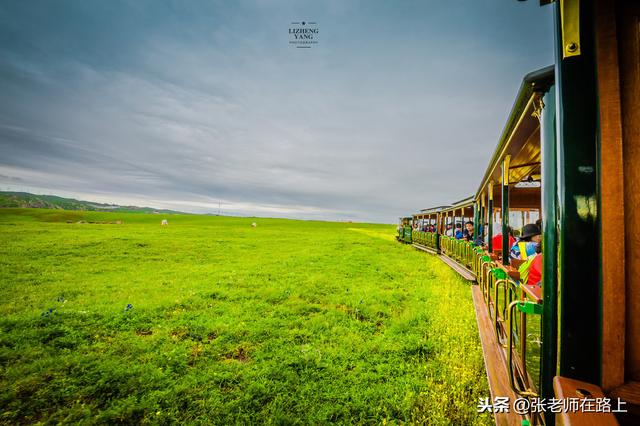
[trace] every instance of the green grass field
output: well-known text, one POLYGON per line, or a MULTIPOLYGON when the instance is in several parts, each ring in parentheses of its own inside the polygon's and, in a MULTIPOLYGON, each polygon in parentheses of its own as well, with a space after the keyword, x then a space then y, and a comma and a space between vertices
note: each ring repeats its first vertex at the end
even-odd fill
POLYGON ((469 285, 436 258, 394 241, 395 226, 202 216, 80 212, 30 209, 0 209, 0 423, 72 423, 319 424, 332 422, 354 424, 416 423, 465 425, 493 423, 491 416, 475 414, 479 397, 489 397, 469 285), (75 223, 79 221, 125 221, 121 224, 75 223), (169 219, 169 226, 159 226, 162 218, 169 219))

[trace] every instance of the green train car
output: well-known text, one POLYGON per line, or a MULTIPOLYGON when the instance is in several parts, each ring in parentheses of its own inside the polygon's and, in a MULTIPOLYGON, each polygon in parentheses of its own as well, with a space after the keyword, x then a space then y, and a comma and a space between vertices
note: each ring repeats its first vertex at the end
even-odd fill
POLYGON ((423 210, 419 213, 413 215, 412 217, 414 225, 413 238, 412 238, 414 247, 432 253, 436 253, 439 242, 440 235, 436 231, 437 224, 435 220, 437 213, 450 206, 440 206, 423 210))
POLYGON ((399 220, 396 239, 401 242, 409 244, 413 243, 412 242, 412 217, 400 217, 399 220))
POLYGON ((473 195, 450 206, 433 207, 412 215, 414 247, 436 255, 470 281, 492 398, 508 398, 509 409, 493 413, 497 424, 640 424, 640 256, 640 241, 633 232, 640 227, 640 49, 640 2, 604 0, 583 1, 567 0, 551 3, 555 16, 556 64, 525 75, 490 162, 473 195), (571 400, 609 402, 599 410, 540 407, 542 402, 571 400), (526 241, 537 228, 541 243, 528 245, 526 241), (539 263, 539 282, 533 283, 534 261, 539 263), (513 405, 520 400, 526 409, 513 405), (514 243, 520 237, 525 244, 514 243))

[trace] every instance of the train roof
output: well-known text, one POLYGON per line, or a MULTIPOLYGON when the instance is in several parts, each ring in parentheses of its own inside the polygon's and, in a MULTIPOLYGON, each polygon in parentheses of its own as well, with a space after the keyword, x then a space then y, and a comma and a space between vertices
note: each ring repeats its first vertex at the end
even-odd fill
POLYGON ((475 201, 475 195, 474 197, 473 195, 466 198, 457 201, 447 208, 442 210, 442 212, 446 213, 463 209, 467 210, 468 209, 472 209, 474 201, 475 201))
POLYGON ((444 206, 430 207, 432 208, 421 209, 420 212, 422 214, 430 214, 439 212, 448 208, 452 206, 448 205, 442 205, 444 206))
POLYGON ((472 195, 468 197, 458 201, 452 203, 451 208, 459 208, 468 206, 472 205, 475 199, 475 195, 472 195))
POLYGON ((472 208, 475 198, 473 195, 466 198, 459 200, 455 202, 450 205, 438 206, 420 210, 420 212, 414 214, 414 216, 428 215, 431 214, 443 212, 446 212, 463 208, 472 208))

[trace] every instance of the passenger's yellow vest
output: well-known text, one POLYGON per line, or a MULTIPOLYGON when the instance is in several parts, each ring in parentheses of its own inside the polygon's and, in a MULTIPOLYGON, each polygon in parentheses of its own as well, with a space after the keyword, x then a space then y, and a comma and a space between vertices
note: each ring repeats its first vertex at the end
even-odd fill
POLYGON ((522 263, 518 269, 518 271, 520 275, 520 283, 523 284, 528 284, 528 278, 530 270, 531 265, 538 254, 536 253, 530 256, 529 256, 527 260, 523 264, 522 263))
POLYGON ((520 255, 522 260, 527 260, 528 258, 526 250, 526 247, 527 243, 525 242, 518 242, 518 246, 520 250, 520 255))

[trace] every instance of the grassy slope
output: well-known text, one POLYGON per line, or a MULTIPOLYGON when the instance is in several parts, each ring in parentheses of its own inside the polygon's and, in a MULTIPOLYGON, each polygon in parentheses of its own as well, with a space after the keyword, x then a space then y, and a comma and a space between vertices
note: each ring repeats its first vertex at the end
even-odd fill
POLYGON ((175 211, 133 206, 119 206, 79 200, 51 195, 40 195, 22 192, 0 191, 0 208, 10 207, 11 208, 39 208, 54 209, 113 212, 150 213, 159 212, 164 213, 181 213, 175 211))
POLYGON ((468 286, 438 260, 393 241, 393 226, 194 216, 170 216, 168 228, 158 225, 163 215, 0 209, 0 422, 113 422, 272 423, 379 423, 385 420, 441 424, 489 424, 492 419, 475 414, 478 398, 489 396, 468 286), (66 224, 80 220, 124 220, 124 225, 66 224))

